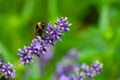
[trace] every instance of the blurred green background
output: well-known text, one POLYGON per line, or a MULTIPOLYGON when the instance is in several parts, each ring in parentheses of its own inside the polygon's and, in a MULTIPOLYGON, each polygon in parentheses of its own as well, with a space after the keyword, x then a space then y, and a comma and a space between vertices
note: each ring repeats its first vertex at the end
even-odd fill
POLYGON ((80 64, 84 62, 88 63, 89 64, 96 60, 100 60, 104 65, 103 72, 94 79, 97 80, 120 80, 120 26, 120 0, 0 0, 0 49, 2 53, 0 55, 4 60, 6 62, 10 61, 13 64, 20 59, 17 55, 18 51, 18 48, 23 48, 24 45, 30 45, 31 41, 33 37, 33 33, 35 25, 37 22, 42 21, 48 23, 50 20, 52 23, 56 21, 56 19, 63 16, 63 17, 67 16, 69 21, 73 24, 72 25, 69 32, 65 34, 66 35, 62 37, 63 42, 57 42, 57 44, 55 47, 55 53, 52 59, 49 63, 45 68, 46 73, 43 75, 39 74, 39 67, 36 61, 28 66, 24 67, 21 63, 15 68, 16 72, 16 76, 15 80, 53 80, 49 77, 55 72, 56 64, 59 60, 60 61, 63 56, 66 55, 68 50, 74 47, 74 48, 78 49, 79 53, 79 62, 80 64))

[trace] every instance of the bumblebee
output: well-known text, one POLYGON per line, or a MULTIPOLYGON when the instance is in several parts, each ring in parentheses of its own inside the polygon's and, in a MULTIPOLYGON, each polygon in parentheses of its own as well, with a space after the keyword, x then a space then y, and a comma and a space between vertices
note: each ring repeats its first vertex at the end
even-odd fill
POLYGON ((34 33, 34 35, 40 36, 42 39, 44 36, 44 31, 46 27, 46 24, 43 22, 38 22, 36 25, 34 33))

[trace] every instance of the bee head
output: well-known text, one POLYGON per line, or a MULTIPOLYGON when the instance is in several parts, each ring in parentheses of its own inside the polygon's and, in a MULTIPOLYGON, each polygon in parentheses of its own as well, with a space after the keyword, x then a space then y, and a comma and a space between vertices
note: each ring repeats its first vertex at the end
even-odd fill
POLYGON ((42 29, 45 29, 46 25, 44 22, 41 22, 42 29))
POLYGON ((46 24, 43 22, 38 22, 36 26, 36 29, 45 29, 46 24))

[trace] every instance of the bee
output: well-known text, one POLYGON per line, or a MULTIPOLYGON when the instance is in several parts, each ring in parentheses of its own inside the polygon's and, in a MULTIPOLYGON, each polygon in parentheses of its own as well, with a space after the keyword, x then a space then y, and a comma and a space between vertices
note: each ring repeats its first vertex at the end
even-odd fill
POLYGON ((36 25, 34 33, 34 35, 40 36, 42 39, 44 36, 44 31, 46 27, 46 24, 43 22, 38 22, 36 25))

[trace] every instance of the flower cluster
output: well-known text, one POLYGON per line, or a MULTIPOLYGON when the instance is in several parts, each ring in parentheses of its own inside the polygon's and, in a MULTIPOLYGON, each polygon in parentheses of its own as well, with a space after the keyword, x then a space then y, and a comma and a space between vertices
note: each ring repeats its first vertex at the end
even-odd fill
POLYGON ((2 59, 0 59, 0 71, 7 80, 8 76, 12 76, 10 77, 15 78, 16 76, 16 74, 13 68, 13 65, 9 63, 7 64, 3 63, 2 59))
POLYGON ((74 49, 69 50, 67 55, 61 59, 63 60, 59 62, 57 66, 55 77, 56 80, 84 80, 85 78, 89 78, 89 80, 93 80, 93 77, 96 75, 101 73, 102 71, 103 64, 102 64, 98 61, 93 62, 91 65, 92 66, 89 66, 84 63, 80 66, 77 60, 78 60, 78 59, 77 55, 78 57, 78 52, 77 50, 73 48, 74 49))
POLYGON ((63 36, 62 32, 65 31, 65 32, 69 31, 69 25, 70 27, 71 23, 67 22, 67 17, 63 18, 63 17, 59 19, 57 19, 56 23, 55 21, 55 26, 58 26, 58 28, 53 28, 51 24, 52 23, 48 23, 46 30, 46 33, 44 39, 45 43, 48 44, 55 45, 58 40, 62 41, 61 40, 61 38, 59 37, 63 36))
MULTIPOLYGON (((78 51, 77 50, 73 48, 74 49, 69 50, 67 55, 63 57, 61 61, 59 62, 58 62, 55 76, 57 78, 61 78, 62 76, 62 78, 71 74, 73 69, 78 66, 77 61, 75 61, 79 58, 75 57, 79 55, 77 55, 78 51)), ((66 78, 65 80, 67 80, 66 78)))
POLYGON ((63 18, 63 17, 59 19, 56 20, 58 21, 54 23, 58 26, 59 26, 59 30, 67 32, 68 30, 69 32, 69 26, 72 25, 68 22, 67 21, 67 17, 63 18))
POLYGON ((89 80, 93 80, 93 77, 98 74, 100 74, 102 70, 103 64, 102 64, 98 61, 96 61, 92 63, 91 66, 85 65, 87 64, 82 64, 81 67, 75 67, 74 70, 74 74, 72 74, 68 76, 64 74, 61 76, 59 80, 82 80, 86 78, 89 78, 89 80), (82 69, 81 73, 80 70, 80 69, 82 69))
POLYGON ((20 58, 23 64, 25 65, 31 62, 33 62, 33 57, 35 56, 40 57, 41 55, 46 53, 47 51, 47 47, 50 45, 55 45, 57 41, 60 41, 61 40, 61 36, 63 36, 63 31, 67 31, 69 30, 69 26, 71 25, 68 21, 67 23, 67 18, 62 18, 64 17, 60 18, 55 22, 55 26, 59 26, 56 28, 52 27, 51 23, 48 23, 48 24, 45 29, 45 32, 43 38, 40 37, 42 36, 37 36, 38 38, 32 40, 32 42, 30 46, 26 47, 23 48, 25 49, 19 49, 19 51, 18 55, 20 58))
POLYGON ((48 23, 48 25, 46 29, 47 30, 45 36, 44 40, 46 44, 48 44, 55 45, 58 40, 60 40, 60 37, 63 35, 60 30, 56 28, 52 28, 52 27, 51 23, 48 23))

